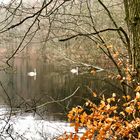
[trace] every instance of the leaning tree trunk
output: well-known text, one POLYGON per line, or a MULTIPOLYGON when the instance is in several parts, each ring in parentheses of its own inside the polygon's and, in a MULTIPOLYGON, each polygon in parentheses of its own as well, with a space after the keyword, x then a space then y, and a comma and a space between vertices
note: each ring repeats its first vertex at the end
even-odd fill
POLYGON ((126 17, 126 20, 129 32, 130 41, 132 57, 132 61, 131 59, 133 69, 138 73, 136 75, 135 73, 135 78, 136 78, 138 83, 140 83, 140 0, 124 0, 124 4, 126 17))

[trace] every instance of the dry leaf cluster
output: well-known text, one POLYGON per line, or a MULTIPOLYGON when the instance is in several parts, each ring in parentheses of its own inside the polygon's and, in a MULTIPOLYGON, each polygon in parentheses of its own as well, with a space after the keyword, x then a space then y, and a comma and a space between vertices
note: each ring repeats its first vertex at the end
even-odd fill
MULTIPOLYGON (((84 106, 85 107, 78 106, 72 109, 68 114, 68 118, 71 124, 71 126, 75 128, 75 133, 68 134, 66 133, 57 139, 62 140, 139 140, 140 138, 140 97, 139 86, 137 86, 135 90, 136 94, 136 96, 132 99, 129 95, 127 98, 127 102, 123 103, 121 107, 119 103, 120 100, 118 100, 115 93, 113 93, 111 98, 105 99, 104 98, 101 100, 99 105, 94 104, 94 103, 89 100, 87 100, 84 106), (85 128, 85 130, 82 135, 78 135, 80 134, 78 133, 81 128, 85 128)), ((125 98, 127 97, 122 97, 125 98)))

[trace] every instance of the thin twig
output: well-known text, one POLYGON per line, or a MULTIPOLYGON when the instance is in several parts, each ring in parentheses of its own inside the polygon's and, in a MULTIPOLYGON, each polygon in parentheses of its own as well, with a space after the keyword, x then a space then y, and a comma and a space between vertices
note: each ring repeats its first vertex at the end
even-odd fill
POLYGON ((2 83, 0 80, 0 85, 2 88, 5 94, 6 95, 9 102, 10 107, 10 111, 9 116, 7 120, 5 125, 4 126, 2 131, 0 132, 0 136, 1 136, 9 122, 11 118, 12 112, 12 103, 10 98, 2 83))
MULTIPOLYGON (((79 89, 81 87, 78 86, 74 92, 70 95, 64 98, 59 100, 55 100, 47 102, 45 102, 45 103, 38 106, 37 105, 36 109, 38 109, 45 106, 49 104, 56 103, 60 102, 58 103, 63 102, 73 97, 79 89)), ((35 109, 35 108, 32 108, 30 109, 24 111, 29 111, 35 109)))

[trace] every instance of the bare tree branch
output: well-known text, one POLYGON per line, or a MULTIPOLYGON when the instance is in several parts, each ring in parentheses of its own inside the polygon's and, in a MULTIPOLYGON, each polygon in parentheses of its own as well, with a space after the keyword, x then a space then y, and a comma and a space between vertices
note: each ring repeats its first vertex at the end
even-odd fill
POLYGON ((54 1, 52 0, 51 0, 45 5, 43 5, 41 9, 32 15, 25 18, 18 23, 17 23, 13 25, 12 25, 6 29, 0 32, 1 33, 5 32, 18 26, 22 24, 27 20, 32 18, 36 16, 38 17, 39 14, 40 16, 40 14, 43 10, 44 9, 54 1))
MULTIPOLYGON (((81 87, 77 87, 75 91, 70 95, 62 99, 58 100, 54 100, 49 102, 45 102, 45 103, 38 106, 37 105, 36 109, 38 109, 47 105, 50 104, 63 102, 73 97, 77 92, 80 88, 81 87)), ((28 110, 28 109, 24 111, 28 111, 35 109, 35 108, 30 109, 28 110)))
POLYGON ((85 33, 87 34, 81 33, 77 34, 67 38, 63 39, 59 39, 59 41, 66 41, 74 38, 80 36, 87 36, 85 37, 89 36, 96 35, 100 33, 102 33, 108 31, 118 31, 118 30, 122 32, 127 40, 128 40, 128 37, 124 30, 120 27, 118 28, 109 28, 98 31, 91 33, 85 33))
MULTIPOLYGON (((118 36, 119 34, 120 38, 124 44, 128 51, 130 62, 131 65, 132 61, 132 53, 130 47, 130 40, 127 34, 122 27, 120 30, 117 30, 118 36), (121 35, 121 31, 125 36, 125 40, 126 39, 125 41, 122 35, 121 35)), ((113 23, 116 28, 119 28, 116 22, 112 16, 110 11, 109 10, 101 0, 98 0, 99 2, 103 7, 107 13, 109 17, 113 23)))
MULTIPOLYGON (((4 31, 3 32, 7 31, 20 25, 26 21, 27 19, 32 18, 36 16, 35 20, 33 22, 28 29, 24 35, 20 43, 12 55, 8 58, 6 62, 9 67, 11 67, 11 64, 10 66, 9 62, 15 55, 19 50, 23 43, 26 37, 30 31, 31 29, 34 25, 38 19, 40 15, 44 8, 45 8, 54 0, 52 0, 44 6, 44 2, 41 9, 37 12, 31 16, 29 16, 25 18, 20 22, 16 24, 11 26, 7 29, 4 31)), ((64 0, 61 4, 54 9, 48 13, 48 17, 49 16, 53 13, 66 2, 64 0)), ((1 31, 0 33, 2 33, 1 31)))

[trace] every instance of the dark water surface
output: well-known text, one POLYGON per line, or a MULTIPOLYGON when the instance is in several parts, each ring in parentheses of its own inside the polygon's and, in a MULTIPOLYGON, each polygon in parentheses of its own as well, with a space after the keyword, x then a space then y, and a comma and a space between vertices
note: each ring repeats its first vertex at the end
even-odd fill
MULTIPOLYGON (((39 108, 41 115, 48 117, 50 116, 56 119, 62 119, 65 115, 68 110, 73 106, 75 106, 84 103, 86 98, 92 98, 92 91, 93 91, 99 94, 110 94, 115 91, 118 92, 117 88, 112 86, 112 84, 110 81, 104 80, 103 73, 97 73, 96 75, 88 74, 83 74, 75 75, 70 72, 71 66, 64 67, 49 63, 37 60, 19 58, 13 61, 13 69, 7 72, 1 71, 0 75, 1 82, 6 92, 0 87, 0 105, 9 105, 9 101, 7 98, 6 93, 7 93, 11 101, 12 107, 22 109, 20 108, 24 108, 25 112, 28 108, 35 108, 47 102, 57 100, 61 100, 69 96, 79 87, 79 89, 76 93, 74 97, 63 102, 54 103, 43 106, 39 108), (33 71, 36 69, 37 73, 36 77, 32 77, 28 76, 28 72, 33 71)), ((96 98, 95 101, 96 103, 96 98)))

